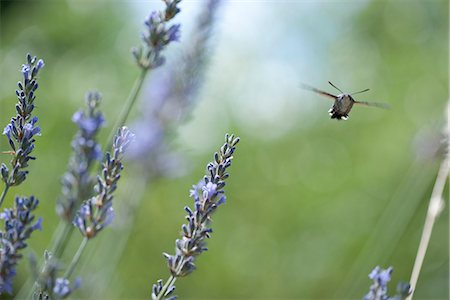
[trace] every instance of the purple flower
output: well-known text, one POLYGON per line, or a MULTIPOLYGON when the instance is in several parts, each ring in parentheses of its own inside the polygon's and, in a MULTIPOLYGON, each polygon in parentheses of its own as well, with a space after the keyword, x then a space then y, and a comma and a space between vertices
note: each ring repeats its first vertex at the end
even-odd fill
POLYGON ((39 217, 36 223, 31 227, 33 231, 36 230, 42 231, 42 217, 39 217))
POLYGON ((36 117, 35 115, 31 120, 31 125, 33 126, 37 123, 38 119, 37 115, 36 117))
POLYGON ((160 15, 161 14, 156 11, 152 11, 154 12, 151 12, 144 24, 148 27, 149 31, 156 31, 157 29, 158 24, 159 24, 163 21, 160 15))
POLYGON ((80 231, 85 232, 86 232, 86 220, 90 219, 91 214, 90 203, 86 202, 82 204, 77 214, 74 219, 73 223, 80 231))
POLYGON ((34 119, 33 117, 32 123, 28 123, 24 125, 23 130, 23 139, 30 139, 34 136, 36 135, 39 136, 41 135, 40 127, 38 126, 35 127, 33 126, 34 124, 37 120, 36 116, 34 119))
POLYGON ((170 42, 179 41, 180 37, 180 29, 181 25, 180 24, 177 24, 173 25, 168 29, 166 34, 168 37, 168 41, 170 42))
POLYGON ((388 282, 391 280, 391 276, 393 269, 392 267, 387 268, 389 269, 383 270, 381 271, 378 276, 378 281, 381 286, 386 287, 388 282))
POLYGON ((58 297, 66 297, 70 292, 70 283, 68 279, 62 278, 57 278, 55 282, 55 285, 53 291, 58 297))
POLYGON ((381 268, 378 266, 377 266, 370 272, 372 273, 369 273, 368 277, 372 280, 377 280, 379 272, 380 272, 381 268))
POLYGON ((225 204, 226 202, 226 196, 224 195, 223 194, 217 202, 217 206, 222 205, 220 204, 225 204))
POLYGON ((391 275, 393 271, 393 269, 394 268, 390 267, 387 269, 383 270, 378 266, 376 266, 371 272, 368 277, 372 280, 377 282, 383 288, 387 286, 387 284, 391 279, 391 275))
POLYGON ((72 117, 72 122, 76 123, 76 124, 80 123, 81 119, 82 121, 83 115, 83 111, 81 110, 76 112, 75 112, 72 117))
POLYGON ((30 67, 29 65, 24 65, 26 64, 22 65, 21 73, 22 72, 26 81, 27 80, 28 80, 29 77, 30 67))
POLYGON ((110 225, 114 219, 115 217, 115 213, 113 207, 109 207, 106 211, 106 213, 105 220, 103 225, 106 226, 110 225))
POLYGON ((45 65, 43 60, 41 59, 39 59, 36 66, 38 68, 36 69, 41 69, 45 65))
POLYGON ((80 286, 81 282, 80 278, 77 278, 74 283, 72 287, 70 286, 70 282, 68 279, 64 278, 57 278, 54 285, 53 289, 53 293, 59 298, 65 298, 69 296, 72 292, 80 286))
MULTIPOLYGON (((12 127, 14 125, 8 124, 4 129, 3 134, 7 136, 9 144, 10 144, 12 150, 15 151, 16 149, 16 147, 11 137, 12 127)), ((7 177, 3 179, 6 183, 7 180, 7 177)), ((6 170, 7 172, 7 169, 5 165, 6 170)))
POLYGON ((217 185, 210 181, 206 185, 202 187, 203 193, 203 198, 210 200, 214 197, 215 197, 217 193, 216 188, 217 190, 217 185))
POLYGON ((194 199, 194 203, 200 202, 199 201, 200 199, 198 193, 198 185, 192 185, 192 187, 189 191, 189 197, 193 198, 194 199))
POLYGON ((92 159, 97 160, 97 161, 101 160, 103 154, 101 148, 102 147, 98 144, 95 144, 95 145, 92 150, 91 155, 92 159))
POLYGON ((35 230, 42 230, 42 219, 40 218, 34 223, 35 216, 32 213, 37 207, 40 201, 32 196, 29 198, 15 197, 15 205, 13 209, 5 209, 3 213, 0 214, 0 218, 4 220, 4 230, 0 232, 0 294, 4 292, 12 294, 12 281, 16 273, 16 267, 22 255, 20 251, 27 246, 27 240, 35 230))
POLYGON ((96 134, 96 132, 100 129, 104 122, 105 121, 103 116, 101 113, 95 114, 91 116, 85 116, 85 113, 82 111, 78 111, 72 116, 72 121, 77 124, 78 128, 82 131, 84 131, 87 136, 92 136, 96 134))
POLYGON ((8 124, 4 129, 3 134, 6 135, 9 140, 11 140, 11 124, 8 124))

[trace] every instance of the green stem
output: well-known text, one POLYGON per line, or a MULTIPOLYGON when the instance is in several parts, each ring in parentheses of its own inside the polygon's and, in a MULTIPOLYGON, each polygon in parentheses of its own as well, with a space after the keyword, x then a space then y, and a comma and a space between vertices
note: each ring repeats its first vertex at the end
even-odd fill
POLYGON ((137 100, 138 96, 143 84, 145 78, 148 72, 148 69, 142 69, 140 75, 136 80, 130 93, 126 101, 126 103, 117 121, 111 131, 107 141, 108 145, 106 149, 109 149, 112 145, 114 136, 119 128, 125 125, 129 116, 130 112, 137 100))
MULTIPOLYGON (((176 276, 171 275, 164 286, 163 287, 161 291, 158 295, 156 299, 156 300, 160 300, 165 299, 164 297, 168 290, 170 290, 174 284, 177 278, 176 276)), ((184 257, 182 257, 177 266, 176 270, 176 274, 179 274, 181 271, 183 267, 184 263, 184 257)))
POLYGON ((0 208, 2 205, 6 195, 9 188, 9 183, 8 185, 6 182, 5 187, 0 197, 0 208))
POLYGON ((68 268, 64 276, 67 279, 69 279, 75 269, 76 265, 77 265, 86 246, 89 240, 87 237, 84 237, 78 249, 73 258, 71 263, 68 268))
POLYGON ((161 291, 158 295, 156 299, 157 300, 161 300, 165 299, 165 295, 168 290, 172 287, 175 282, 177 278, 178 277, 174 277, 176 276, 171 275, 164 286, 163 287, 161 291))
POLYGON ((64 252, 67 245, 71 238, 73 231, 75 227, 71 224, 65 221, 59 221, 61 222, 59 226, 63 226, 63 229, 59 231, 60 233, 58 234, 52 247, 50 248, 53 255, 55 257, 59 259, 62 255, 64 252))
POLYGON ((421 239, 419 245, 410 281, 411 289, 411 294, 405 299, 412 300, 416 287, 416 286, 421 270, 429 244, 434 225, 437 218, 443 210, 444 205, 444 201, 442 197, 445 186, 450 169, 450 158, 446 157, 441 164, 432 192, 429 202, 429 204, 421 239))

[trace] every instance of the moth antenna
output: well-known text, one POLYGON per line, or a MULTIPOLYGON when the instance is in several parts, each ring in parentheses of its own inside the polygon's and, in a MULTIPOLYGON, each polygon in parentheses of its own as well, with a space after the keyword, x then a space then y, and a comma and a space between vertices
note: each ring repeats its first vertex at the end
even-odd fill
POLYGON ((356 92, 351 93, 350 95, 353 95, 362 93, 366 92, 370 90, 368 87, 367 89, 366 89, 356 92))
POLYGON ((329 81, 328 82, 329 84, 336 89, 342 93, 344 93, 344 92, 332 83, 329 81))

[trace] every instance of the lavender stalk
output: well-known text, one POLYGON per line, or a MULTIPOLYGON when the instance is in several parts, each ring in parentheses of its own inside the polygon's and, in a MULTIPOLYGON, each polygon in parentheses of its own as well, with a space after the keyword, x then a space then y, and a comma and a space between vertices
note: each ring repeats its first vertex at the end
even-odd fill
POLYGON ((130 157, 137 162, 147 177, 147 181, 151 181, 156 177, 173 175, 179 169, 179 164, 173 162, 180 159, 170 149, 167 137, 173 136, 173 130, 176 126, 184 121, 190 112, 198 97, 207 67, 211 45, 211 37, 221 0, 207 0, 196 20, 195 26, 190 36, 185 39, 189 42, 186 46, 181 56, 168 67, 164 73, 151 77, 148 88, 148 92, 142 106, 142 116, 134 125, 137 141, 130 150, 130 157))
POLYGON ((68 170, 64 175, 62 181, 62 195, 57 204, 57 211, 62 220, 68 223, 72 223, 76 211, 82 200, 89 198, 92 192, 93 180, 89 173, 90 169, 94 162, 102 159, 101 147, 96 140, 100 129, 104 123, 104 116, 98 109, 101 99, 101 94, 97 92, 89 92, 86 96, 86 103, 87 109, 78 111, 73 115, 72 120, 78 127, 78 131, 71 143, 73 152, 69 162, 68 170))
POLYGON ((434 225, 437 219, 443 210, 445 204, 442 197, 446 181, 449 178, 450 166, 450 100, 447 104, 447 120, 445 128, 444 126, 445 144, 446 142, 445 156, 441 164, 435 181, 430 199, 422 234, 414 264, 410 280, 412 289, 412 291, 407 300, 412 300, 413 298, 417 283, 429 244, 434 225))
POLYGON ((2 204, 10 187, 20 185, 26 178, 28 171, 24 169, 27 167, 30 160, 37 159, 31 155, 34 148, 35 136, 40 135, 40 127, 36 125, 38 118, 31 115, 34 109, 35 93, 38 87, 37 78, 39 71, 44 67, 44 61, 28 54, 26 57, 27 63, 23 65, 21 71, 23 75, 23 82, 18 82, 18 89, 16 93, 18 100, 16 107, 17 115, 11 119, 10 123, 5 127, 3 133, 8 139, 11 151, 2 152, 6 154, 11 154, 13 158, 10 162, 10 169, 2 162, 0 170, 2 181, 6 184, 0 198, 0 207, 2 204))
POLYGON ((120 178, 123 167, 122 161, 124 153, 133 138, 133 134, 125 127, 121 127, 114 139, 111 153, 106 153, 103 165, 102 174, 97 177, 96 195, 83 203, 77 213, 73 223, 80 231, 83 237, 89 239, 93 238, 104 228, 110 224, 114 216, 114 211, 112 206, 113 194, 117 188, 117 184, 120 178))
POLYGON ((176 24, 169 27, 168 24, 181 10, 177 6, 182 0, 162 0, 166 6, 164 11, 153 11, 145 22, 146 30, 142 35, 143 44, 139 47, 133 48, 132 52, 137 64, 140 68, 141 72, 130 93, 123 110, 120 115, 107 142, 112 141, 112 136, 116 129, 125 125, 132 108, 133 108, 146 76, 149 70, 157 68, 164 64, 165 59, 161 52, 172 42, 178 41, 180 37, 180 25, 176 24))
POLYGON ((175 288, 174 284, 177 278, 186 276, 193 272, 196 268, 194 263, 197 256, 207 250, 206 245, 206 239, 210 238, 212 231, 210 224, 212 215, 221 204, 225 203, 226 198, 224 194, 225 179, 230 176, 226 171, 231 165, 236 146, 240 139, 228 134, 225 137, 225 143, 214 156, 214 161, 207 165, 208 174, 198 185, 194 185, 190 191, 190 195, 194 200, 194 209, 185 206, 185 209, 188 214, 186 218, 188 222, 182 225, 182 238, 176 240, 176 253, 172 255, 164 253, 171 275, 164 285, 162 279, 153 285, 152 294, 152 300, 171 299, 175 299, 173 292, 175 288))
POLYGON ((97 136, 105 120, 103 115, 98 108, 101 101, 101 94, 97 92, 89 92, 86 96, 86 103, 87 109, 78 111, 73 115, 72 120, 78 127, 78 131, 71 143, 73 153, 69 161, 68 171, 64 174, 62 181, 62 195, 57 204, 57 211, 62 220, 56 232, 58 233, 53 242, 52 252, 55 257, 60 257, 64 250, 67 243, 72 235, 73 229, 72 223, 77 209, 79 208, 83 200, 87 199, 92 196, 92 191, 95 181, 89 173, 91 168, 94 163, 102 158, 101 146, 97 142, 97 136))

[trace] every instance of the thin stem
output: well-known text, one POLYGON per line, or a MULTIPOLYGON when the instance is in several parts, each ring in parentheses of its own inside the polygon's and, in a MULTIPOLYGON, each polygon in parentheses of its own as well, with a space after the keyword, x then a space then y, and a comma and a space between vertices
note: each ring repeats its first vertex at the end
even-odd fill
MULTIPOLYGON (((445 136, 446 141, 445 145, 446 145, 445 153, 446 153, 448 159, 450 156, 450 98, 447 102, 447 106, 446 107, 447 111, 446 116, 447 119, 445 133, 446 131, 446 138, 445 136)), ((447 176, 448 182, 448 195, 449 203, 447 204, 449 211, 449 215, 450 213, 450 176, 447 176)), ((448 85, 448 92, 450 92, 450 85, 448 85)), ((450 296, 450 284, 449 286, 449 290, 448 291, 450 296)), ((449 223, 449 232, 450 230, 450 221, 449 223)), ((448 267, 450 268, 450 261, 448 267)), ((450 244, 449 245, 449 252, 450 250, 450 244)), ((449 10, 450 12, 450 8, 449 6, 449 10)), ((449 241, 450 242, 450 238, 449 241)))
POLYGON ((66 247, 68 243, 71 238, 74 228, 75 228, 73 224, 66 222, 61 220, 60 222, 61 222, 59 226, 63 226, 63 230, 60 230, 60 233, 55 240, 52 247, 49 249, 52 249, 53 256, 57 258, 60 258, 64 252, 66 247))
POLYGON ((0 197, 0 208, 2 205, 4 200, 9 188, 9 184, 5 183, 5 187, 0 197))
POLYGON ((86 246, 89 240, 87 237, 84 237, 78 249, 73 258, 71 263, 68 268, 64 276, 66 279, 70 278, 70 277, 75 269, 76 265, 77 265, 86 246))
POLYGON ((450 164, 447 156, 441 164, 433 189, 429 204, 426 218, 419 247, 417 253, 411 277, 410 281, 412 292, 407 299, 412 300, 413 296, 424 259, 427 250, 434 224, 437 218, 442 210, 444 204, 442 199, 442 195, 443 191, 449 172, 450 164))
POLYGON ((134 105, 137 100, 138 96, 143 84, 145 78, 148 72, 147 69, 142 68, 141 72, 139 76, 136 80, 130 93, 127 99, 124 107, 117 121, 111 131, 108 138, 107 143, 107 150, 112 146, 113 138, 117 131, 120 127, 124 126, 134 105))
POLYGON ((171 275, 164 286, 163 287, 161 291, 158 295, 156 299, 156 300, 160 300, 164 299, 164 296, 168 290, 172 287, 175 282, 177 278, 178 277, 174 277, 176 276, 171 275))
MULTIPOLYGON (((164 286, 156 299, 157 300, 158 300, 165 299, 163 298, 167 291, 171 289, 177 278, 176 276, 171 275, 164 286)), ((181 271, 185 262, 185 261, 184 257, 182 257, 178 264, 176 269, 176 273, 179 274, 181 271)), ((193 236, 195 236, 195 232, 197 231, 194 231, 193 236)))

